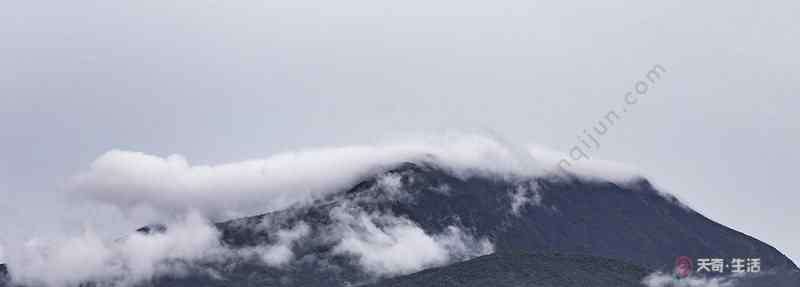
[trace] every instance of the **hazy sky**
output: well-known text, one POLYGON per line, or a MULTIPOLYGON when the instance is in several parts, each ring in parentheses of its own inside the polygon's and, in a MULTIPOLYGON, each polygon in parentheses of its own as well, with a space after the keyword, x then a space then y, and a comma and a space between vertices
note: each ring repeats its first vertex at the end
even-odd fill
POLYGON ((657 63, 668 71, 602 139, 591 156, 628 163, 642 169, 656 184, 673 193, 710 218, 763 240, 800 262, 800 212, 795 180, 800 142, 800 99, 800 25, 794 20, 800 11, 800 1, 582 1, 568 4, 563 1, 409 1, 386 3, 379 1, 183 1, 3 1, 0 12, 0 244, 11 246, 29 237, 64 231, 114 215, 102 210, 84 210, 67 201, 62 192, 64 179, 86 169, 93 160, 110 149, 134 150, 164 156, 178 152, 194 163, 219 163, 264 157, 282 151, 306 147, 365 143, 398 133, 449 129, 491 131, 519 144, 536 143, 567 152, 596 121, 623 103, 625 93, 657 63))

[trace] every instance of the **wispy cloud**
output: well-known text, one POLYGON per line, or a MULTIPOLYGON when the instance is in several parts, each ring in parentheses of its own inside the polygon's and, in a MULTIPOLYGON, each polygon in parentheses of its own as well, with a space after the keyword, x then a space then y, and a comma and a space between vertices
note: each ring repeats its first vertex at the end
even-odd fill
POLYGON ((735 287, 740 277, 733 276, 707 277, 700 277, 692 276, 684 278, 677 278, 673 275, 660 272, 656 272, 649 275, 641 282, 648 287, 735 287))
MULTIPOLYGON (((474 134, 444 134, 446 135, 412 137, 408 140, 382 144, 313 149, 277 154, 267 158, 217 165, 193 165, 184 157, 177 155, 162 157, 137 152, 114 150, 103 155, 93 162, 88 170, 73 177, 69 188, 75 196, 114 205, 130 212, 145 210, 163 215, 183 214, 190 209, 197 210, 212 219, 225 219, 282 209, 294 204, 308 201, 318 196, 348 188, 364 177, 376 174, 402 162, 432 162, 460 177, 467 177, 480 173, 504 176, 539 176, 549 172, 547 168, 556 164, 547 156, 542 156, 540 151, 530 151, 489 136, 474 134)), ((580 173, 615 179, 623 178, 620 172, 609 175, 607 167, 580 173)))
POLYGON ((104 282, 113 282, 124 287, 158 275, 180 273, 199 261, 219 260, 224 252, 218 241, 219 234, 206 220, 196 214, 190 214, 181 220, 173 223, 166 232, 149 234, 135 233, 122 239, 112 241, 103 239, 89 228, 77 236, 57 240, 37 239, 30 240, 18 256, 9 258, 14 280, 25 285, 66 286, 76 286, 82 283, 91 281, 104 282))
MULTIPOLYGON (((426 230, 407 218, 389 213, 354 209, 345 204, 330 213, 332 221, 326 230, 301 222, 275 229, 269 221, 248 228, 263 228, 270 232, 270 242, 239 249, 221 245, 220 233, 210 223, 218 220, 282 209, 334 192, 345 190, 367 177, 374 176, 405 162, 430 162, 460 178, 480 175, 519 179, 547 175, 550 171, 545 167, 557 163, 546 156, 489 136, 470 134, 447 134, 435 136, 425 136, 382 144, 313 149, 279 154, 267 158, 217 165, 192 165, 184 157, 177 155, 162 157, 135 152, 114 150, 99 157, 87 170, 73 177, 69 186, 70 194, 80 199, 116 206, 130 215, 148 209, 158 221, 166 221, 168 228, 164 233, 143 234, 135 233, 117 240, 103 238, 89 228, 76 236, 57 238, 34 238, 7 257, 15 279, 22 283, 62 286, 89 281, 116 282, 123 286, 165 274, 180 274, 207 263, 217 263, 232 259, 256 259, 267 267, 282 268, 296 260, 295 245, 316 236, 326 236, 324 242, 333 243, 333 255, 351 257, 365 272, 379 276, 403 274, 493 252, 493 244, 485 238, 478 238, 458 226, 450 226, 438 231, 426 230)), ((406 196, 402 175, 385 174, 378 177, 377 186, 385 196, 374 200, 397 200, 406 196)), ((536 185, 525 183, 510 191, 512 212, 518 212, 527 205, 540 203, 536 185)), ((440 186, 437 192, 448 193, 449 186, 440 186)))
POLYGON ((334 230, 339 237, 339 242, 334 249, 334 253, 354 256, 361 267, 368 272, 378 275, 393 275, 410 273, 431 267, 443 265, 455 261, 491 253, 494 249, 493 245, 486 239, 476 239, 455 226, 451 226, 439 234, 430 234, 408 219, 387 214, 368 213, 360 210, 353 210, 346 207, 339 207, 332 212, 333 218, 337 223, 334 230))
POLYGON ((278 230, 274 235, 277 239, 274 244, 262 245, 240 249, 235 251, 241 256, 246 258, 255 256, 264 263, 269 266, 276 267, 281 267, 289 263, 296 258, 292 249, 295 243, 310 234, 311 229, 308 224, 301 222, 291 228, 284 230, 278 230))

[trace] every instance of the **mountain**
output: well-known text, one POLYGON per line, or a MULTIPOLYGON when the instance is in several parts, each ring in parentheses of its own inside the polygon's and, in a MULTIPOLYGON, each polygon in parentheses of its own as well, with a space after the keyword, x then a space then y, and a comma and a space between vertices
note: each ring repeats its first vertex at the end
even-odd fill
POLYGON ((7 267, 5 264, 0 264, 0 287, 3 287, 9 285, 10 279, 7 267))
POLYGON ((400 195, 394 195, 380 184, 381 177, 366 180, 348 191, 317 202, 310 206, 221 223, 217 226, 224 232, 223 240, 230 245, 256 245, 270 238, 270 234, 254 232, 250 229, 237 229, 245 221, 262 221, 268 219, 287 227, 299 221, 309 223, 318 231, 331 222, 331 211, 346 203, 368 212, 388 213, 408 218, 430 233, 440 233, 452 225, 473 231, 476 236, 489 238, 498 250, 548 251, 591 255, 628 261, 651 269, 668 270, 674 266, 675 258, 682 255, 697 258, 762 258, 762 269, 798 269, 793 262, 774 248, 758 240, 717 223, 684 206, 673 197, 659 192, 645 179, 640 179, 627 186, 606 181, 583 180, 579 178, 547 178, 525 179, 480 177, 460 178, 434 167, 408 163, 381 176, 399 178, 403 187, 400 195), (516 200, 528 203, 518 206, 517 212, 512 211, 516 200))
POLYGON ((621 261, 583 255, 512 253, 511 253, 497 253, 442 267, 430 269, 409 275, 388 279, 376 284, 364 287, 447 287, 451 286, 472 287, 494 286, 499 287, 516 287, 520 286, 535 287, 555 286, 564 287, 606 286, 611 287, 640 287, 644 286, 641 282, 651 272, 640 267, 621 261))
POLYGON ((681 279, 669 274, 660 274, 623 261, 585 255, 550 253, 536 254, 520 252, 500 252, 445 266, 387 279, 363 287, 467 287, 476 286, 517 287, 521 286, 530 287, 582 287, 586 286, 603 287, 712 287, 716 286, 739 287, 793 287, 800 286, 800 272, 770 273, 754 273, 744 277, 732 276, 723 277, 701 276, 681 279))
MULTIPOLYGON (((430 163, 405 163, 365 179, 350 188, 283 210, 217 223, 221 245, 236 255, 180 265, 180 272, 145 280, 140 286, 350 286, 365 284, 372 286, 457 286, 448 284, 465 280, 463 286, 511 286, 516 283, 549 282, 540 286, 634 286, 650 271, 672 272, 677 257, 706 258, 760 258, 763 273, 791 274, 788 285, 797 283, 797 266, 776 249, 756 239, 717 223, 690 209, 670 195, 659 192, 646 179, 638 178, 624 183, 593 178, 558 175, 538 177, 499 175, 483 172, 454 172, 430 163)), ((170 226, 153 225, 137 230, 143 234, 170 233, 170 226)))
MULTIPOLYGON (((276 244, 281 230, 289 230, 301 224, 308 226, 309 234, 290 248, 298 260, 288 266, 266 268, 257 262, 241 262, 228 270, 225 285, 246 281, 241 286, 256 286, 260 284, 307 286, 341 286, 372 281, 410 272, 399 267, 397 272, 384 272, 386 262, 364 262, 365 253, 340 252, 343 236, 331 236, 342 223, 361 232, 370 232, 369 228, 377 228, 381 235, 389 234, 394 220, 413 224, 429 235, 446 234, 455 227, 473 239, 468 245, 476 246, 481 238, 493 243, 494 251, 547 252, 575 254, 628 262, 643 269, 671 271, 677 256, 697 258, 761 258, 763 270, 798 270, 793 262, 774 248, 758 240, 717 223, 686 207, 673 197, 659 192, 644 178, 625 184, 575 177, 557 177, 523 178, 495 176, 477 173, 469 176, 457 175, 431 164, 407 163, 374 177, 366 179, 352 188, 303 206, 217 224, 225 245, 237 248, 276 244), (369 264, 379 265, 372 269, 369 264)), ((466 260, 482 254, 477 252, 462 252, 446 263, 466 260)), ((429 264, 420 264, 421 269, 445 264, 433 261, 429 264)))

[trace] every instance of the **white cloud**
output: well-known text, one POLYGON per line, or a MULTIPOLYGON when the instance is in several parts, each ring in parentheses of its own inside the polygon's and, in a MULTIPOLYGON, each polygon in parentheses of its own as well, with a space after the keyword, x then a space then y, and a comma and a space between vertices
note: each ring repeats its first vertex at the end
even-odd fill
POLYGON ((660 272, 656 272, 647 276, 642 282, 644 284, 648 287, 735 287, 736 278, 732 276, 716 277, 713 278, 697 277, 692 276, 684 278, 678 279, 671 275, 660 272))
MULTIPOLYGON (((630 186, 630 184, 637 183, 639 179, 648 177, 641 170, 636 167, 623 163, 598 159, 589 159, 573 160, 566 154, 556 151, 543 146, 533 144, 528 146, 528 150, 532 157, 536 158, 541 164, 546 172, 550 174, 564 175, 566 173, 586 179, 593 180, 609 181, 614 182, 622 186, 630 186), (569 164, 561 164, 564 159, 570 160, 569 164)), ((695 212, 686 202, 674 194, 667 191, 665 187, 657 185, 656 183, 650 182, 658 194, 664 198, 691 212, 695 212)))
MULTIPOLYGON (((269 266, 280 267, 291 263, 296 257, 292 250, 296 243, 311 234, 311 227, 303 222, 288 229, 275 231, 277 240, 268 245, 232 250, 220 246, 218 232, 208 222, 281 209, 350 187, 367 176, 376 175, 403 162, 432 162, 462 178, 480 174, 515 179, 545 175, 549 158, 491 137, 472 134, 447 134, 438 136, 425 136, 382 144, 315 149, 278 154, 267 158, 212 166, 192 165, 183 156, 173 155, 165 158, 129 151, 110 151, 93 162, 88 170, 73 177, 69 185, 71 195, 116 206, 132 214, 145 213, 172 220, 166 233, 136 234, 114 241, 104 240, 90 229, 72 237, 53 239, 33 239, 23 248, 6 256, 15 278, 19 282, 60 286, 91 280, 101 280, 128 284, 162 274, 183 272, 195 262, 208 262, 228 259, 232 256, 256 257, 269 266)), ((333 232, 322 235, 335 242, 334 254, 352 256, 366 272, 378 275, 402 274, 494 252, 493 245, 487 239, 479 239, 453 225, 438 234, 431 234, 407 218, 348 209, 344 206, 333 211, 333 232)), ((512 211, 516 213, 527 204, 539 204, 541 197, 534 186, 520 185, 512 193, 512 211)), ((401 198, 405 192, 401 175, 383 175, 377 183, 392 198, 401 198)), ((443 185, 440 192, 448 193, 449 186, 443 185)))
POLYGON ((384 214, 368 213, 358 210, 351 210, 346 207, 339 207, 332 212, 333 217, 337 224, 335 232, 340 242, 334 248, 334 254, 352 255, 358 260, 358 264, 366 271, 380 276, 387 275, 407 274, 427 268, 446 264, 455 260, 464 259, 487 254, 493 252, 493 246, 487 239, 477 240, 453 226, 447 228, 443 233, 430 235, 413 222, 405 218, 384 214))
POLYGON ((402 198, 409 194, 403 190, 402 176, 397 174, 387 174, 379 177, 377 183, 377 187, 386 193, 389 197, 398 198, 402 198))
POLYGON ((553 150, 543 146, 532 144, 527 148, 532 157, 540 161, 545 170, 551 173, 560 173, 564 171, 583 177, 613 181, 623 183, 642 176, 642 172, 638 168, 625 164, 606 160, 594 159, 571 160, 568 154, 553 150), (569 164, 560 164, 563 159, 569 160, 569 164))
POLYGON ((146 235, 139 232, 115 241, 102 240, 96 233, 89 229, 76 236, 54 240, 31 239, 20 252, 9 258, 9 267, 13 274, 14 280, 25 285, 72 286, 88 281, 114 282, 125 287, 139 281, 161 274, 171 274, 178 273, 195 262, 203 260, 220 260, 224 254, 218 241, 219 233, 199 215, 191 214, 179 222, 172 224, 166 232, 146 235))
POLYGON ((528 204, 535 206, 537 206, 541 204, 542 197, 539 191, 537 182, 525 182, 523 183, 518 183, 514 186, 514 190, 511 192, 510 196, 512 200, 511 204, 511 208, 512 214, 516 215, 520 214, 521 208, 528 204))
POLYGON ((301 222, 290 229, 286 230, 279 230, 274 234, 277 238, 276 242, 271 245, 251 247, 242 249, 237 251, 241 256, 247 257, 256 256, 263 262, 269 266, 276 267, 281 267, 291 262, 295 257, 292 248, 295 242, 309 235, 311 229, 308 224, 301 222))
POLYGON ((478 239, 459 228, 455 226, 448 226, 442 233, 434 235, 435 241, 446 249, 451 256, 451 261, 456 260, 461 260, 490 254, 494 252, 494 244, 485 238, 478 239))
POLYGON ((468 177, 477 173, 505 176, 536 176, 544 174, 543 164, 549 159, 491 137, 473 134, 445 134, 445 135, 413 137, 409 140, 389 142, 384 144, 312 149, 278 154, 267 158, 219 165, 191 165, 183 156, 173 155, 165 158, 136 152, 114 150, 103 155, 93 162, 88 170, 72 178, 69 189, 77 196, 111 204, 127 211, 149 210, 168 215, 181 214, 190 209, 194 209, 213 219, 224 219, 267 212, 310 200, 316 196, 348 188, 366 176, 373 175, 402 162, 432 161, 461 177, 468 177))

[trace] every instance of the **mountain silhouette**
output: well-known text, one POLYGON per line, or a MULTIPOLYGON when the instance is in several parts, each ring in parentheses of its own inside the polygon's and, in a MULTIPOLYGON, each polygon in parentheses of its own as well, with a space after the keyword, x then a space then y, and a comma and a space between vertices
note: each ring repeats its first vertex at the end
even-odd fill
MULTIPOLYGON (((672 272, 677 257, 704 258, 760 258, 764 274, 788 274, 781 284, 797 284, 797 266, 772 246, 709 219, 679 202, 675 197, 658 191, 643 177, 623 183, 569 175, 530 177, 494 174, 477 171, 467 174, 459 174, 431 163, 405 163, 363 180, 351 188, 279 211, 217 223, 221 244, 230 250, 246 251, 258 250, 259 246, 278 246, 279 254, 291 254, 291 259, 272 264, 252 257, 188 264, 181 274, 157 277, 139 284, 145 286, 352 286, 367 284, 373 286, 636 286, 650 272, 672 272), (394 248, 383 258, 374 255, 385 248, 394 248)), ((169 226, 153 225, 137 230, 145 234, 170 232, 169 226)), ((101 286, 102 281, 84 285, 101 286)))

